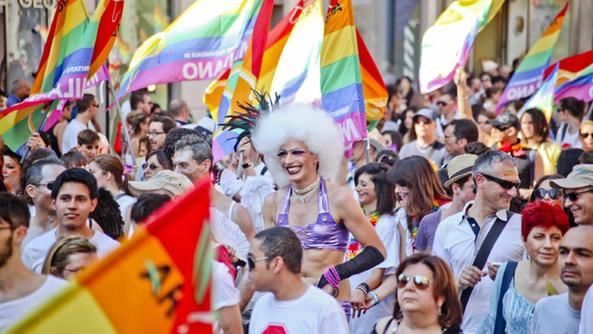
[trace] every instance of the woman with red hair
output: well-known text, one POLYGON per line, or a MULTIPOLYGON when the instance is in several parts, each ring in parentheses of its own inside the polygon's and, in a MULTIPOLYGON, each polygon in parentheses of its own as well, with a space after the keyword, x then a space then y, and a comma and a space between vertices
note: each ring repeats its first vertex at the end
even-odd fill
POLYGON ((528 333, 530 326, 530 322, 535 304, 542 298, 564 292, 566 288, 560 279, 559 270, 557 265, 559 244, 569 227, 568 217, 559 205, 544 201, 536 201, 526 205, 522 212, 522 223, 521 230, 523 242, 528 255, 528 259, 520 262, 507 262, 500 265, 492 291, 489 311, 478 333, 528 333))

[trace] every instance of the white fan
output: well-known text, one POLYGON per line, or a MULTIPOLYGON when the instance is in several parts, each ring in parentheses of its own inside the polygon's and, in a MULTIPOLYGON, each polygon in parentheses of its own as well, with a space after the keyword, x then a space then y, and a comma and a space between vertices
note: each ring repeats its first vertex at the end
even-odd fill
POLYGON ((249 250, 249 243, 246 237, 237 224, 232 221, 216 208, 212 207, 210 209, 210 215, 211 229, 214 240, 219 243, 230 247, 234 249, 238 258, 244 261, 246 261, 249 250))

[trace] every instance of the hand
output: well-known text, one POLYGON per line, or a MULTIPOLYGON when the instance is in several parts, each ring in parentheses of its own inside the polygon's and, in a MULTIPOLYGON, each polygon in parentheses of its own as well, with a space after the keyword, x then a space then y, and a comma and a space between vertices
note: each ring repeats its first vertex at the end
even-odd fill
POLYGON ((351 295, 351 302, 353 310, 352 318, 353 317, 359 317, 366 312, 365 302, 366 294, 364 294, 364 292, 359 289, 354 289, 354 290, 351 295))
POLYGON ((459 67, 456 71, 454 78, 454 83, 459 87, 467 88, 467 75, 464 70, 463 68, 459 67))
POLYGON ((488 272, 488 276, 493 280, 495 280, 500 264, 501 263, 488 263, 487 266, 488 272))
POLYGON ((364 307, 365 311, 373 307, 379 303, 379 302, 373 299, 370 293, 366 295, 365 300, 364 307))
POLYGON ((29 138, 26 144, 32 151, 46 146, 43 140, 38 132, 34 132, 29 138))
POLYGON ((488 274, 482 271, 475 266, 471 266, 463 270, 459 278, 460 289, 464 289, 468 287, 473 287, 478 284, 482 280, 480 279, 488 274))

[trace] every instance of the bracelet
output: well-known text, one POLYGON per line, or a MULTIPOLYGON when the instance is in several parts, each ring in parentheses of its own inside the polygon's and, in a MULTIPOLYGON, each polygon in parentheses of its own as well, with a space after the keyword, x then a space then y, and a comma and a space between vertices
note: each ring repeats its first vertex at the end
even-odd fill
POLYGON ((369 285, 365 282, 364 282, 360 284, 355 288, 361 290, 366 296, 369 293, 370 289, 369 285))
POLYGON ((336 268, 334 266, 330 266, 323 275, 327 282, 335 289, 337 289, 340 281, 341 280, 338 273, 337 272, 336 268))
POLYGON ((245 163, 240 166, 244 169, 252 167, 252 164, 250 163, 245 163))
POLYGON ((379 304, 380 300, 378 296, 374 291, 370 291, 368 294, 371 298, 373 301, 373 305, 379 304))

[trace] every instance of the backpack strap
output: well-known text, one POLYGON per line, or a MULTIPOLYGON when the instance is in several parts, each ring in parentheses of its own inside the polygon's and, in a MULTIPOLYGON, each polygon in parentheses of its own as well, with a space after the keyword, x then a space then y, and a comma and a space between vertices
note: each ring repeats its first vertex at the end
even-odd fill
POLYGON ((514 276, 518 263, 514 261, 508 261, 502 277, 502 283, 498 300, 497 310, 494 329, 493 334, 504 334, 506 331, 506 321, 503 315, 503 300, 504 296, 507 291, 514 276))

